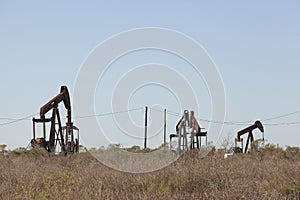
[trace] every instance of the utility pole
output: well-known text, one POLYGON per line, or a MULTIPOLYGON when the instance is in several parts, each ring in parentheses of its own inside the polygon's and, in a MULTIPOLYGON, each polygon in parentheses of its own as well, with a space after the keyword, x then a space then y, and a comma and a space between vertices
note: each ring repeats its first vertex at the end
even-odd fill
POLYGON ((148 148, 147 147, 147 118, 148 112, 148 108, 146 105, 145 110, 145 126, 144 141, 144 149, 148 148))
POLYGON ((164 109, 164 149, 166 146, 166 109, 164 109))

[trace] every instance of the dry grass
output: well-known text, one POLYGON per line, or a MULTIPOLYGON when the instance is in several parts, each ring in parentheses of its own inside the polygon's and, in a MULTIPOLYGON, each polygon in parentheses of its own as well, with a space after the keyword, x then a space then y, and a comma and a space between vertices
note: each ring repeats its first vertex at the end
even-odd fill
POLYGON ((17 154, 11 153, 8 158, 0 157, 0 199, 153 199, 276 199, 300 199, 300 160, 299 149, 290 149, 286 151, 271 148, 257 154, 247 155, 237 155, 232 159, 223 159, 223 153, 214 153, 202 159, 197 159, 194 152, 187 153, 173 164, 159 171, 142 174, 132 174, 115 171, 101 164, 88 153, 83 153, 68 157, 50 155, 41 151, 33 150, 29 152, 17 154))

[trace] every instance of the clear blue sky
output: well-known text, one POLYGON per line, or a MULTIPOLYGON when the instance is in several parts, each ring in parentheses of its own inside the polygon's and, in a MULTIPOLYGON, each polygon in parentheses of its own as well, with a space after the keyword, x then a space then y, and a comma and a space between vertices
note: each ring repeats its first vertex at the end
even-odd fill
MULTIPOLYGON (((57 93, 61 84, 67 84, 72 92, 76 76, 81 64, 95 46, 114 34, 134 28, 149 27, 162 27, 179 31, 191 37, 203 45, 218 67, 224 82, 226 93, 226 121, 244 121, 268 118, 300 110, 299 78, 300 70, 300 2, 296 0, 292 1, 176 1, 126 1, 121 2, 113 1, 91 1, 83 3, 78 1, 58 1, 44 2, 27 0, 29 1, 0 1, 0 70, 0 87, 1 95, 0 118, 20 118, 38 112, 40 107, 57 93)), ((10 149, 27 145, 32 137, 32 125, 30 120, 25 120, 10 125, 0 126, 0 144, 7 144, 10 149)), ((300 124, 287 126, 266 126, 266 137, 269 143, 284 145, 300 146, 300 124)), ((273 123, 300 121, 300 113, 291 116, 268 122, 273 123)), ((244 126, 224 126, 224 138, 228 133, 233 140, 235 132, 244 126)), ((174 126, 171 121, 168 125, 168 131, 172 133, 174 126)), ((201 118, 207 118, 202 113, 201 118)), ((1 123, 7 122, 1 119, 1 123)))

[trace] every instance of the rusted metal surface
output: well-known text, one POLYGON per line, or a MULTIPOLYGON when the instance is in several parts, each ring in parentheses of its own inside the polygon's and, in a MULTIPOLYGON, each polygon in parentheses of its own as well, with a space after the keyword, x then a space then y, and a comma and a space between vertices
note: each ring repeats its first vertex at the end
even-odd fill
POLYGON ((78 152, 79 140, 79 129, 73 125, 71 115, 71 103, 69 94, 68 90, 66 86, 61 86, 60 93, 53 98, 43 106, 40 109, 40 118, 38 119, 33 118, 33 138, 31 142, 33 146, 37 145, 43 147, 50 152, 55 152, 57 147, 60 146, 60 152, 66 154, 78 152), (60 116, 58 106, 62 101, 67 111, 67 119, 66 126, 62 127, 61 119, 60 116), (43 127, 43 139, 36 138, 36 131, 35 129, 36 123, 42 123, 43 127), (49 139, 50 140, 46 141, 47 136, 46 131, 46 123, 50 123, 49 139), (52 110, 52 114, 51 118, 46 118, 45 115, 52 110), (75 138, 74 136, 74 132, 78 132, 75 138), (43 141, 45 142, 38 142, 43 141))

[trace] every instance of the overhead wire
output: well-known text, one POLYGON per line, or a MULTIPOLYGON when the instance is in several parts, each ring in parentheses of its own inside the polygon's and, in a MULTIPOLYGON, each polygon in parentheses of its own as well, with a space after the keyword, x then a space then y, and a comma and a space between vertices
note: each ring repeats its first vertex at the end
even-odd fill
MULTIPOLYGON (((107 116, 111 115, 124 113, 132 111, 142 110, 143 108, 144 107, 140 107, 138 108, 130 109, 121 111, 111 112, 98 114, 82 116, 74 117, 76 119, 81 119, 85 118, 98 117, 107 116)), ((19 122, 19 121, 30 120, 31 120, 31 116, 32 117, 38 114, 39 113, 35 113, 28 116, 21 118, 15 119, 17 118, 3 118, 5 117, 0 118, 0 120, 9 120, 9 122, 0 123, 0 126, 3 126, 19 122)))
POLYGON ((300 110, 299 110, 289 113, 281 115, 274 117, 264 119, 261 121, 269 121, 281 118, 290 116, 295 114, 300 113, 300 110))
MULTIPOLYGON (((101 117, 118 114, 135 111, 142 110, 145 108, 143 107, 139 107, 137 108, 129 109, 120 111, 110 112, 91 115, 81 116, 77 116, 73 118, 77 119, 81 119, 95 117, 101 117)), ((199 121, 203 121, 204 122, 221 124, 226 125, 248 125, 253 122, 251 121, 222 121, 212 120, 201 118, 199 118, 199 121)), ((8 118, 4 117, 0 118, 0 120, 8 120, 9 122, 0 123, 0 126, 3 126, 19 122, 19 121, 30 120, 30 118, 38 114, 39 113, 35 113, 28 116, 21 118, 8 118)), ((286 117, 300 113, 300 109, 296 111, 277 116, 263 119, 261 121, 265 122, 266 121, 270 121, 286 117)), ((300 124, 300 121, 293 121, 295 122, 290 122, 270 123, 264 123, 264 125, 269 126, 283 126, 296 125, 300 124)), ((171 116, 177 117, 181 117, 183 115, 179 113, 171 110, 167 110, 166 113, 171 116)), ((149 107, 149 109, 159 112, 164 112, 164 110, 157 109, 153 107, 149 107)))
POLYGON ((0 119, 11 120, 10 122, 5 122, 0 124, 0 126, 8 125, 11 124, 16 123, 20 121, 28 120, 32 117, 38 114, 39 113, 36 113, 32 114, 28 116, 21 118, 17 119, 7 118, 2 118, 0 119))
MULTIPOLYGON (((0 117, 0 120, 4 120, 9 121, 19 120, 19 118, 8 118, 0 117)), ((26 120, 31 120, 29 119, 23 119, 26 120)))
MULTIPOLYGON (((221 121, 211 120, 200 118, 199 117, 199 121, 207 122, 212 123, 224 124, 229 125, 243 125, 251 123, 253 121, 245 121, 235 122, 221 121)), ((170 111, 170 110, 166 112, 168 114, 172 116, 179 117, 180 117, 183 115, 177 112, 173 111, 170 111)), ((164 111, 149 107, 153 110, 161 112, 164 112, 164 111)))
POLYGON ((290 122, 276 123, 266 123, 263 125, 270 126, 283 126, 296 125, 300 124, 300 121, 296 121, 294 122, 290 122))
MULTIPOLYGON (((254 121, 219 121, 206 119, 200 118, 197 120, 210 123, 214 123, 226 125, 249 125, 254 121)), ((264 123, 264 125, 269 126, 283 126, 296 125, 300 124, 300 121, 296 121, 294 122, 290 122, 272 123, 264 123)), ((299 113, 300 113, 300 109, 296 111, 285 114, 273 117, 263 119, 260 121, 269 121, 286 117, 299 113)), ((183 115, 177 112, 173 111, 168 110, 167 113, 168 115, 179 117, 183 115)), ((164 112, 164 111, 149 107, 152 109, 160 112, 164 112)))
POLYGON ((110 112, 98 114, 91 115, 81 116, 73 117, 76 119, 90 118, 93 117, 100 117, 112 115, 124 113, 134 111, 142 110, 143 108, 144 107, 141 107, 137 108, 131 109, 120 111, 110 112))

